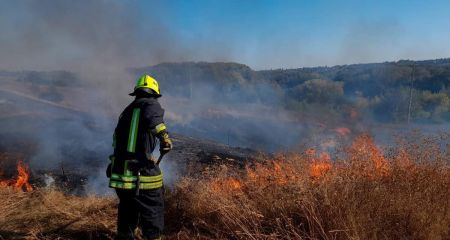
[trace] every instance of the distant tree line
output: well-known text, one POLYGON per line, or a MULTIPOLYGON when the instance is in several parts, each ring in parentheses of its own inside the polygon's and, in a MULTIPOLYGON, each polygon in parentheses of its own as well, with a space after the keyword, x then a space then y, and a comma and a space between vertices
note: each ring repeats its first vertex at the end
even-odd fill
POLYGON ((170 94, 185 97, 200 97, 209 98, 230 103, 237 102, 244 102, 248 103, 257 102, 279 106, 291 110, 309 112, 318 109, 337 118, 349 113, 349 109, 354 109, 373 119, 383 122, 396 123, 408 121, 408 110, 412 122, 450 122, 450 59, 439 59, 426 61, 403 61, 368 64, 361 64, 324 67, 255 71, 243 64, 231 63, 208 63, 204 62, 170 63, 164 63, 150 67, 131 69, 132 74, 152 73, 161 83, 162 88, 170 94))
MULTIPOLYGON (((368 64, 360 64, 324 67, 255 71, 243 64, 221 62, 217 63, 197 62, 173 63, 164 63, 149 67, 130 69, 131 73, 137 76, 144 73, 151 73, 159 80, 163 93, 198 100, 231 104, 250 103, 259 103, 301 112, 326 114, 334 118, 348 118, 351 111, 356 111, 370 119, 388 123, 401 123, 410 120, 417 123, 435 123, 450 122, 450 58, 424 61, 403 61, 368 64)), ((71 86, 82 86, 81 81, 75 73, 67 71, 51 71, 43 72, 33 71, 13 72, 1 71, 0 76, 15 76, 18 81, 54 86, 66 87, 71 86)), ((50 100, 59 101, 58 96, 50 100)))

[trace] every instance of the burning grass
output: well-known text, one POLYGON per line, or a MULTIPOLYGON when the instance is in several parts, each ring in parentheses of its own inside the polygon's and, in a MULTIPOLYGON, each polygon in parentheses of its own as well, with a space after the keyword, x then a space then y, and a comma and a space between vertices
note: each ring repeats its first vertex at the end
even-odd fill
POLYGON ((13 187, 17 190, 23 190, 29 192, 33 190, 33 188, 29 182, 29 171, 28 166, 23 163, 24 162, 20 160, 17 164, 17 177, 16 179, 12 179, 0 180, 0 188, 10 187, 9 186, 13 187))
MULTIPOLYGON (((263 162, 250 165, 243 169, 224 165, 202 171, 201 177, 185 177, 167 191, 166 198, 167 239, 450 239, 450 189, 449 134, 436 137, 410 137, 398 142, 394 148, 382 149, 375 145, 371 137, 367 135, 359 136, 350 144, 334 154, 308 149, 302 153, 279 155, 263 162)), ((0 207, 0 235, 7 239, 110 239, 114 234, 116 200, 111 198, 68 196, 53 190, 35 190, 29 193, 21 192, 9 188, 0 190, 0 198, 3 203, 0 207)))
POLYGON ((169 195, 168 201, 169 205, 168 212, 169 218, 178 220, 169 223, 169 232, 177 232, 177 236, 182 239, 188 239, 193 236, 206 239, 450 239, 450 171, 448 135, 432 138, 414 138, 408 142, 399 142, 398 147, 383 150, 376 146, 370 136, 363 135, 356 138, 350 146, 345 147, 331 159, 329 154, 310 149, 301 154, 280 155, 264 164, 251 165, 244 171, 227 167, 221 167, 211 173, 204 174, 204 179, 184 178, 169 195))

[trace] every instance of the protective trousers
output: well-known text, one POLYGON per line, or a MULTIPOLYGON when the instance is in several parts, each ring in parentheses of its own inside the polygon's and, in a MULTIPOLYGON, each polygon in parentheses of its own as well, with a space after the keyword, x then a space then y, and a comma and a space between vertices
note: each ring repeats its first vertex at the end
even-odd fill
POLYGON ((115 189, 119 199, 118 214, 118 239, 133 239, 135 228, 140 226, 145 239, 151 240, 160 238, 164 225, 164 206, 163 191, 162 187, 157 189, 145 190, 140 190, 138 196, 134 190, 115 189))

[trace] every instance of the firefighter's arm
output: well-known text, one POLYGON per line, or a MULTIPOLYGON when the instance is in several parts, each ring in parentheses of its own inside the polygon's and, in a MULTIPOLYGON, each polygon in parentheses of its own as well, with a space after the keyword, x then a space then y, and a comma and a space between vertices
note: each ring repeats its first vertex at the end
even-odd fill
POLYGON ((149 124, 152 134, 158 138, 160 143, 160 154, 164 154, 168 152, 172 149, 173 145, 168 133, 166 125, 165 126, 163 118, 164 114, 164 109, 160 106, 161 105, 157 102, 146 108, 146 118, 150 120, 149 124))
POLYGON ((167 129, 164 123, 160 123, 152 130, 155 136, 159 139, 160 145, 160 153, 163 154, 164 154, 170 151, 173 147, 172 141, 171 140, 167 131, 167 129))

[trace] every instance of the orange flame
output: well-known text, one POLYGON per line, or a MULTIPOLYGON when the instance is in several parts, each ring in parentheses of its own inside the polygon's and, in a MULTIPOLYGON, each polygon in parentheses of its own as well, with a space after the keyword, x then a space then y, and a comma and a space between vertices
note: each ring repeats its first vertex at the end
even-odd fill
MULTIPOLYGON (((306 149, 303 154, 296 154, 294 153, 275 156, 272 160, 246 165, 246 171, 244 175, 240 177, 236 177, 234 170, 231 175, 218 176, 212 179, 209 186, 213 192, 218 193, 222 192, 236 194, 244 193, 255 188, 260 189, 266 189, 270 187, 288 187, 293 186, 297 183, 305 181, 312 181, 316 183, 327 182, 342 173, 358 176, 366 177, 372 179, 379 177, 384 177, 392 173, 395 165, 391 165, 391 159, 389 155, 385 157, 383 152, 375 143, 372 137, 364 133, 363 135, 357 136, 349 147, 344 149, 349 158, 341 159, 337 157, 336 162, 331 159, 330 153, 313 148, 306 149)), ((414 164, 410 156, 406 150, 401 150, 395 158, 400 168, 405 169, 414 169, 414 164)))
POLYGON ((331 169, 331 164, 326 162, 315 162, 311 165, 310 174, 313 177, 319 177, 323 175, 331 169))
POLYGON ((13 179, 5 180, 0 181, 0 187, 13 187, 17 190, 20 190, 28 192, 32 191, 33 189, 29 182, 29 170, 27 166, 21 161, 19 161, 17 165, 17 169, 18 175, 16 180, 13 179))
POLYGON ((240 181, 234 178, 231 178, 231 177, 219 182, 219 179, 214 180, 211 184, 212 184, 211 187, 214 192, 227 191, 237 191, 242 189, 242 185, 240 181))
POLYGON ((240 190, 242 186, 240 182, 240 181, 236 180, 238 179, 231 178, 229 179, 225 182, 225 184, 226 186, 231 189, 236 190, 240 190))
POLYGON ((331 158, 329 154, 326 152, 321 152, 318 159, 313 159, 313 160, 310 166, 310 176, 313 177, 317 177, 315 178, 322 176, 327 172, 331 170, 332 166, 331 162, 331 158))
POLYGON ((287 185, 289 182, 298 178, 298 175, 295 170, 291 163, 280 160, 274 160, 267 162, 267 164, 257 164, 253 167, 247 166, 246 171, 247 180, 248 180, 254 184, 260 186, 265 186, 268 182, 273 183, 277 185, 287 185))
POLYGON ((367 159, 371 161, 376 173, 382 176, 388 175, 390 171, 390 167, 388 162, 383 155, 382 151, 378 147, 370 136, 366 134, 357 137, 353 142, 350 148, 351 155, 351 160, 354 162, 359 162, 363 163, 364 159, 367 159))

